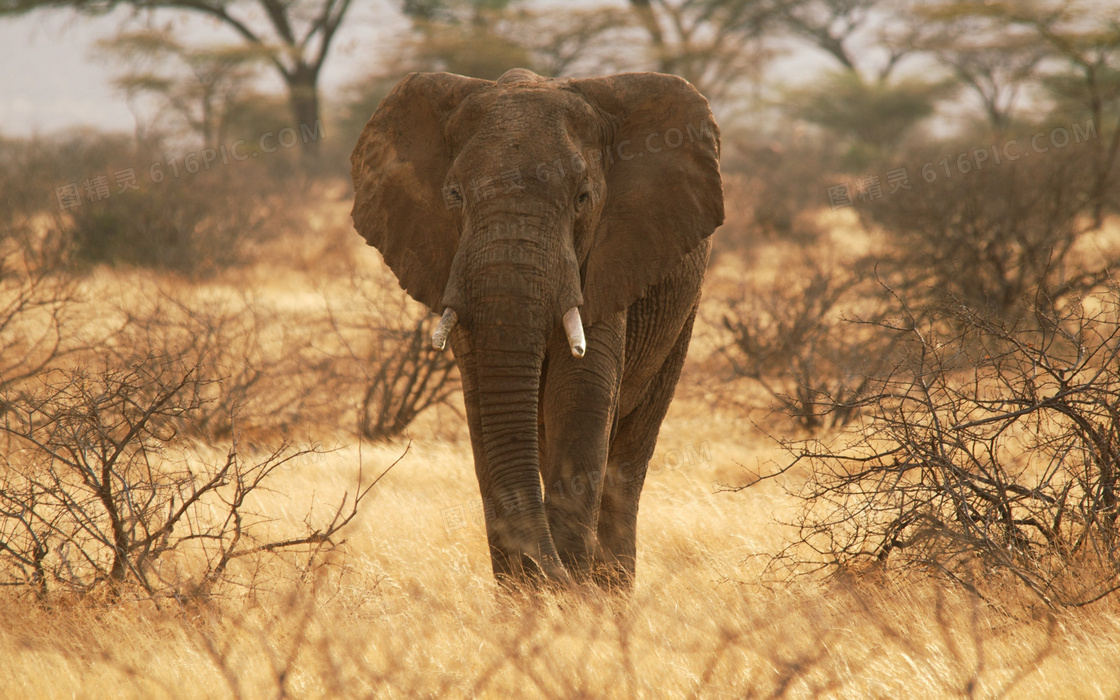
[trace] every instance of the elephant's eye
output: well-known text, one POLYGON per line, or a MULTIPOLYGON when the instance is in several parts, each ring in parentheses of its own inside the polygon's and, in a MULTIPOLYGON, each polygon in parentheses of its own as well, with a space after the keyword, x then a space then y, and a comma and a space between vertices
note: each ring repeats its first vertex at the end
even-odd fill
POLYGON ((449 185, 443 188, 445 203, 448 208, 454 208, 461 207, 463 203, 463 197, 460 189, 458 185, 449 185))
POLYGON ((577 207, 582 207, 588 203, 590 199, 590 192, 586 191, 580 193, 577 197, 576 202, 577 207))

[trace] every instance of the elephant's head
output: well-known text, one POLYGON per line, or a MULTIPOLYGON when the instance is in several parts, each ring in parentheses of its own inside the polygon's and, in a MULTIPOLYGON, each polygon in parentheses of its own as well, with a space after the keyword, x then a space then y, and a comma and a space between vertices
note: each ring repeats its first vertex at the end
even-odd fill
POLYGON ((377 248, 410 296, 445 316, 435 342, 449 335, 462 372, 479 476, 496 574, 531 571, 562 579, 567 577, 549 537, 538 473, 538 394, 547 347, 552 336, 567 332, 572 353, 579 356, 583 321, 588 327, 626 309, 647 287, 660 281, 723 222, 723 202, 718 160, 718 132, 705 99, 687 82, 674 76, 646 73, 587 79, 544 79, 526 70, 511 70, 496 82, 440 73, 409 75, 382 102, 366 126, 351 158, 356 195, 352 215, 356 229, 377 248))

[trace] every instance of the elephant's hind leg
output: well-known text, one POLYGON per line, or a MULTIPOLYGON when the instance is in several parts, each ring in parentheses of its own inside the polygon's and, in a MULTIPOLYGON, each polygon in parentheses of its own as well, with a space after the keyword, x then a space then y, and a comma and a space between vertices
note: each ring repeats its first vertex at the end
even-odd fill
POLYGON ((670 405, 688 349, 696 311, 694 307, 669 354, 648 387, 643 401, 619 422, 610 450, 603 486, 597 530, 599 546, 596 579, 602 587, 628 589, 632 586, 636 565, 636 528, 638 505, 649 462, 653 455, 660 427, 670 405))

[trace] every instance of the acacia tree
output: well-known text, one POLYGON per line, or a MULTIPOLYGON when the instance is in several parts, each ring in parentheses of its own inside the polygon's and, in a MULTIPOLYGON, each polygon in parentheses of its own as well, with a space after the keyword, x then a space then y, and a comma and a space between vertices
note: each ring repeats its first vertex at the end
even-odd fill
POLYGON ((872 80, 885 84, 904 59, 923 50, 924 37, 931 30, 927 23, 915 20, 914 14, 922 9, 923 3, 912 0, 780 0, 774 23, 791 36, 831 57, 843 72, 849 72, 868 82, 872 80))
POLYGON ((718 99, 725 93, 731 92, 736 81, 745 75, 756 78, 766 55, 760 44, 787 0, 631 0, 631 6, 648 37, 656 71, 683 76, 710 98, 718 99))
POLYGON ((915 79, 888 82, 884 80, 866 81, 852 70, 830 74, 810 87, 787 92, 789 108, 795 116, 831 131, 849 144, 844 165, 857 169, 897 146, 913 126, 933 112, 935 103, 951 92, 953 86, 949 83, 915 79))
POLYGON ((1061 3, 1048 10, 1013 9, 1006 15, 1012 22, 1033 29, 1065 65, 1044 80, 1057 99, 1060 107, 1087 115, 1104 133, 1101 139, 1094 139, 1093 171, 1095 183, 1091 194, 1095 227, 1103 224, 1103 210, 1115 178, 1115 168, 1120 152, 1120 23, 1110 14, 1095 14, 1087 3, 1061 3))
MULTIPOLYGON (((250 48, 221 45, 214 47, 193 47, 176 40, 169 30, 142 30, 122 33, 111 39, 100 43, 99 47, 112 57, 125 62, 129 70, 113 82, 130 98, 148 95, 157 97, 163 104, 162 113, 169 111, 184 122, 188 128, 200 137, 204 146, 225 142, 230 119, 245 96, 246 84, 259 64, 260 54, 250 48)), ((157 114, 154 121, 163 122, 163 115, 157 114)))
MULTIPOLYGON (((316 128, 321 115, 318 82, 333 40, 351 5, 351 0, 17 0, 0 0, 0 15, 15 15, 42 9, 69 8, 92 14, 107 12, 119 6, 128 6, 140 11, 169 9, 193 12, 217 20, 235 32, 254 49, 261 51, 286 84, 291 115, 296 124, 316 128), (264 21, 255 21, 254 16, 263 12, 264 21)), ((312 158, 317 154, 319 143, 317 139, 307 139, 303 145, 305 154, 312 158)))
POLYGON ((935 77, 898 75, 905 59, 922 51, 929 29, 925 23, 914 21, 913 10, 920 6, 912 0, 783 0, 773 21, 776 27, 797 41, 819 51, 834 61, 834 68, 812 84, 786 91, 785 101, 794 116, 816 125, 837 136, 846 145, 842 167, 859 170, 897 146, 913 126, 933 112, 936 103, 950 93, 953 86, 935 77))
POLYGON ((392 66, 393 75, 409 70, 445 70, 484 79, 495 79, 511 67, 525 67, 545 76, 613 72, 629 63, 618 60, 610 48, 619 44, 617 34, 626 30, 629 14, 617 8, 595 7, 562 10, 535 8, 513 0, 404 0, 401 11, 412 21, 414 34, 402 43, 398 65, 392 66))
MULTIPOLYGON (((872 12, 876 5, 882 4, 881 0, 794 0, 781 7, 780 22, 788 31, 830 55, 847 70, 859 72, 854 52, 850 45, 852 37, 863 29, 870 21, 872 12)), ((897 61, 892 54, 892 61, 887 62, 890 67, 897 61)), ((889 73, 889 68, 882 69, 889 73)))
POLYGON ((959 82, 979 99, 990 127, 998 134, 1006 132, 1011 125, 1016 104, 1027 86, 1036 80, 1038 67, 1051 53, 1044 44, 1025 30, 1011 26, 1002 18, 978 15, 970 6, 951 3, 926 10, 920 18, 932 28, 924 46, 937 61, 949 69, 959 82))
POLYGON ((412 31, 398 39, 387 59, 347 87, 343 98, 345 105, 334 128, 342 142, 356 140, 372 112, 402 76, 410 71, 445 71, 493 81, 512 68, 527 68, 543 76, 604 75, 638 68, 631 59, 634 35, 629 21, 632 15, 627 9, 594 7, 562 10, 525 7, 502 0, 405 0, 401 11, 412 21, 412 31))
POLYGON ((925 16, 953 37, 947 49, 936 52, 972 90, 981 96, 993 125, 998 129, 1007 122, 999 112, 1009 110, 1021 82, 1034 81, 1050 92, 1057 117, 1091 120, 1094 135, 1092 171, 1096 181, 1091 193, 1094 223, 1099 229, 1113 184, 1115 167, 1120 153, 1120 26, 1111 7, 1085 0, 1042 0, 1030 3, 986 2, 982 0, 949 0, 925 11, 925 16), (1102 132, 1100 140, 1095 137, 1098 129, 1102 132))

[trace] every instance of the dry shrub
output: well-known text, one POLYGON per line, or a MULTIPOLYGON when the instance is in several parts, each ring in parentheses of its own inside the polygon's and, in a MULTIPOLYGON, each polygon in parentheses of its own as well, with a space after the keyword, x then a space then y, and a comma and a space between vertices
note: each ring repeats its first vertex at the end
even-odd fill
POLYGON ((208 174, 197 174, 186 178, 169 179, 157 185, 148 185, 139 191, 76 207, 70 215, 64 231, 74 244, 74 254, 78 260, 171 270, 188 273, 208 273, 243 260, 243 242, 260 233, 267 219, 257 207, 245 206, 241 196, 233 195, 230 179, 208 174))
MULTIPOLYGON (((355 369, 340 361, 336 349, 315 344, 331 330, 324 314, 275 311, 246 296, 177 284, 123 286, 124 308, 90 302, 82 281, 44 267, 24 239, 8 239, 1 286, 0 344, 5 351, 0 368, 0 430, 4 435, 0 472, 0 583, 45 600, 103 592, 115 599, 125 593, 156 600, 214 592, 228 580, 253 587, 263 554, 283 555, 288 564, 304 570, 322 563, 320 555, 335 545, 331 538, 358 512, 353 498, 319 518, 308 515, 303 529, 271 527, 271 518, 254 504, 283 468, 318 455, 318 449, 294 447, 288 438, 297 425, 338 424, 337 416, 355 404, 339 400, 339 387, 350 383, 355 369), (217 455, 191 441, 200 437, 233 441, 229 449, 217 455), (241 438, 246 430, 254 434, 253 447, 241 438)), ((358 500, 369 490, 359 485, 358 500)))
POLYGON ((8 223, 40 213, 55 213, 59 210, 54 188, 71 183, 79 183, 101 173, 111 175, 110 164, 120 162, 123 155, 133 152, 133 138, 121 135, 78 131, 51 138, 36 137, 28 139, 0 137, 0 191, 5 195, 0 200, 0 219, 8 223))
POLYGON ((289 219, 300 211, 307 185, 286 175, 287 153, 278 153, 239 162, 212 149, 180 153, 158 141, 141 143, 119 135, 80 133, 71 136, 20 140, 0 140, 0 190, 5 191, 5 202, 0 205, 0 220, 25 226, 31 220, 47 224, 63 241, 75 261, 154 268, 197 277, 211 275, 224 268, 249 262, 272 240, 294 226, 289 219), (58 190, 72 188, 65 197, 58 190))
POLYGON ((807 270, 779 274, 772 283, 745 290, 731 300, 721 322, 731 340, 720 348, 735 373, 757 385, 772 399, 771 409, 791 417, 800 428, 810 432, 843 426, 855 419, 873 381, 888 364, 895 345, 893 337, 875 332, 874 322, 884 317, 889 299, 872 275, 857 270, 852 272, 826 270, 816 265, 807 270))
POLYGON ((417 321, 411 329, 384 329, 377 339, 375 370, 366 376, 366 389, 360 405, 359 429, 362 436, 374 440, 386 439, 401 434, 422 411, 446 401, 457 386, 453 378, 457 366, 450 353, 434 349, 431 344, 431 337, 438 323, 436 317, 426 316, 417 321))
POLYGON ((76 350, 82 343, 81 339, 67 333, 65 328, 73 315, 73 302, 76 295, 74 281, 32 258, 35 250, 29 250, 24 241, 9 237, 0 241, 0 390, 17 385, 31 378, 61 357, 76 350))
POLYGON ((315 429, 354 434, 344 426, 356 426, 357 435, 378 441, 400 435, 422 411, 444 404, 457 387, 457 373, 451 353, 434 351, 429 340, 437 320, 394 288, 386 291, 383 279, 353 275, 342 284, 323 289, 322 305, 299 311, 264 304, 259 298, 236 292, 211 293, 185 286, 141 289, 121 313, 127 319, 122 329, 107 345, 123 362, 150 353, 179 353, 191 359, 207 383, 205 404, 199 408, 191 428, 213 438, 226 438, 232 420, 240 430, 263 435, 315 429))
POLYGON ((207 275, 226 267, 246 262, 249 251, 275 231, 270 204, 275 204, 266 193, 244 184, 256 182, 244 172, 232 173, 228 167, 173 177, 169 175, 160 183, 143 182, 140 190, 116 195, 100 201, 88 202, 70 211, 63 225, 65 234, 72 242, 76 258, 87 262, 117 264, 163 269, 193 275, 207 275))
POLYGON ((1031 307, 1043 303, 1057 304, 1090 291, 1108 277, 1120 257, 1114 249, 1111 259, 1101 259, 1099 251, 1088 257, 1078 255, 1078 243, 1098 227, 1090 215, 1094 182, 1091 165, 1090 143, 1072 144, 1066 148, 994 164, 991 159, 978 170, 973 164, 975 144, 949 144, 913 152, 906 158, 912 189, 878 199, 858 209, 866 226, 880 228, 889 236, 889 248, 879 268, 891 285, 915 307, 948 299, 961 301, 976 310, 1011 320, 1029 317, 1031 307), (942 160, 946 152, 967 154, 957 165, 942 160), (934 179, 927 183, 919 173, 934 179))
POLYGON ((120 310, 126 320, 121 330, 107 342, 108 350, 124 364, 150 354, 176 354, 197 367, 205 401, 193 414, 190 429, 213 438, 228 438, 231 425, 252 433, 289 435, 301 426, 334 424, 349 405, 339 395, 348 379, 329 350, 317 346, 317 339, 328 330, 323 319, 290 311, 283 314, 246 294, 233 292, 206 294, 185 285, 140 289, 131 295, 129 307, 120 310))
POLYGON ((125 286, 112 314, 103 315, 101 335, 92 338, 89 307, 63 294, 81 286, 66 276, 44 277, 37 287, 13 283, 9 305, 0 309, 0 347, 11 349, 0 365, 0 381, 28 380, 51 367, 87 363, 111 356, 116 366, 128 366, 148 356, 177 356, 197 369, 202 400, 184 429, 211 439, 228 439, 234 422, 242 434, 269 438, 323 429, 335 434, 358 434, 376 440, 399 435, 423 411, 446 403, 458 384, 452 354, 433 351, 429 337, 436 321, 396 290, 387 291, 375 280, 351 278, 348 283, 323 289, 324 298, 306 308, 288 308, 230 288, 211 289, 167 280, 136 280, 125 286))
POLYGON ((55 370, 39 375, 39 390, 8 399, 10 408, 1 429, 6 436, 0 496, 0 568, 3 584, 31 590, 44 601, 57 592, 83 596, 105 588, 115 597, 131 584, 151 598, 209 593, 225 576, 231 562, 248 556, 297 549, 308 550, 312 561, 335 545, 331 538, 357 514, 357 508, 373 484, 359 484, 352 498, 344 498, 330 518, 282 540, 266 533, 267 518, 247 505, 252 492, 267 487, 270 476, 286 464, 316 452, 316 448, 296 449, 284 443, 255 461, 238 452, 236 440, 223 461, 212 464, 195 454, 180 429, 203 404, 207 380, 200 378, 196 367, 181 357, 152 357, 123 368, 55 370))
POLYGON ((722 167, 725 172, 725 192, 728 220, 715 239, 717 249, 747 253, 761 240, 786 240, 805 245, 814 243, 822 233, 812 216, 806 216, 828 201, 824 197, 827 176, 835 159, 829 151, 829 145, 820 146, 805 139, 761 142, 748 134, 740 135, 730 134, 725 136, 725 155, 722 167))
POLYGON ((339 362, 353 368, 349 384, 362 392, 357 399, 357 430, 360 435, 371 440, 385 440, 402 434, 422 411, 438 406, 446 406, 449 398, 459 388, 457 367, 451 352, 434 350, 430 340, 439 319, 398 292, 387 294, 384 287, 397 284, 383 276, 370 278, 351 274, 348 291, 353 295, 345 308, 330 308, 329 323, 341 349, 337 355, 339 362))
POLYGON ((777 561, 837 572, 872 564, 905 574, 924 570, 948 578, 983 596, 995 582, 1015 583, 1050 606, 1085 605, 1115 593, 1120 565, 1120 296, 1113 286, 1107 294, 1066 305, 1056 312, 1050 303, 1035 308, 1032 323, 1011 324, 974 313, 961 303, 941 329, 910 317, 895 325, 881 324, 883 332, 904 336, 906 353, 887 375, 874 381, 864 424, 832 441, 787 442, 795 463, 809 466, 810 478, 791 492, 801 503, 796 541, 777 561))

